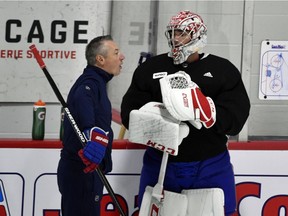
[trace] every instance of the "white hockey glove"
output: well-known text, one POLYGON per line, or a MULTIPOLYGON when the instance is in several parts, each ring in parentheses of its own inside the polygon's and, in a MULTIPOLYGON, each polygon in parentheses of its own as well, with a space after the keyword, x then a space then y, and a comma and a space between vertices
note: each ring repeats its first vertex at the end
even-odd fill
POLYGON ((157 149, 168 153, 172 155, 178 155, 178 147, 181 143, 184 138, 188 135, 189 131, 188 125, 172 117, 163 104, 158 102, 149 102, 142 107, 138 110, 133 110, 130 112, 129 129, 129 141, 136 143, 143 144, 157 149))
POLYGON ((207 128, 212 127, 216 121, 216 110, 215 105, 213 101, 210 97, 206 97, 201 91, 197 84, 193 82, 188 74, 183 71, 180 71, 174 74, 168 75, 160 79, 160 84, 163 102, 167 109, 173 117, 179 120, 184 121, 190 121, 192 125, 199 129, 200 129, 202 124, 207 128))

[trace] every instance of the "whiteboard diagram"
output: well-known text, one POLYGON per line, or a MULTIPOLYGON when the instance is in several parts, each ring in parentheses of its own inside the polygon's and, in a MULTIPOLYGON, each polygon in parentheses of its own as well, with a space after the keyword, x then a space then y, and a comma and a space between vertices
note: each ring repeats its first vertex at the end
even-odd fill
POLYGON ((287 65, 288 59, 288 41, 263 41, 261 45, 260 73, 259 86, 259 99, 266 100, 288 100, 288 63, 287 65))

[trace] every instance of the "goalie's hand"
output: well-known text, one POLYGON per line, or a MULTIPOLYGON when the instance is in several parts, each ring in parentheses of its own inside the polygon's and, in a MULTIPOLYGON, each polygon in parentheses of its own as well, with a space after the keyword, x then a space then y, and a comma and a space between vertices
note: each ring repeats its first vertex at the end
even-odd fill
POLYGON ((87 135, 88 133, 89 140, 88 140, 86 145, 83 149, 83 157, 81 157, 81 149, 80 151, 80 157, 85 165, 87 166, 87 161, 83 160, 84 159, 88 160, 92 163, 96 164, 97 167, 101 162, 105 155, 106 148, 108 144, 109 138, 108 140, 107 134, 104 130, 98 127, 93 127, 92 129, 86 130, 83 132, 87 135))
POLYGON ((197 84, 191 80, 190 76, 181 70, 180 72, 166 76, 160 79, 160 84, 163 102, 167 109, 173 117, 179 120, 184 121, 188 121, 193 122, 195 127, 199 129, 202 127, 198 125, 200 122, 207 128, 212 127, 216 121, 216 110, 215 105, 213 101, 210 97, 206 97, 201 91, 197 84))

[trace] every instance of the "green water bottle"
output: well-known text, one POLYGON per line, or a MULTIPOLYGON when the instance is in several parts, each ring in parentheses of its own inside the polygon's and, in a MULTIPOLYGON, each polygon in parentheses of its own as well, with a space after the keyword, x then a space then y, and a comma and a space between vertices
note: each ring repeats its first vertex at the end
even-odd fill
POLYGON ((61 107, 61 113, 60 128, 60 136, 59 137, 61 141, 63 140, 64 130, 63 126, 64 120, 64 109, 65 108, 61 107))
POLYGON ((46 107, 46 103, 39 99, 38 101, 34 103, 33 110, 33 116, 32 135, 32 139, 35 140, 42 140, 44 139, 45 129, 45 125, 46 107))

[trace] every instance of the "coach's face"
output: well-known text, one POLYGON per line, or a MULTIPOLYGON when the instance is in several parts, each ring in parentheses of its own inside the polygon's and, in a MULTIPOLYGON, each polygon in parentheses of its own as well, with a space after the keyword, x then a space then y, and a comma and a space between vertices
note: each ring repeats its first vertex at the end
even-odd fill
POLYGON ((101 63, 101 68, 110 74, 115 76, 119 75, 122 68, 123 61, 125 58, 125 57, 120 51, 117 44, 113 41, 112 41, 109 40, 104 42, 105 49, 107 50, 107 54, 104 56, 102 56, 101 63))

